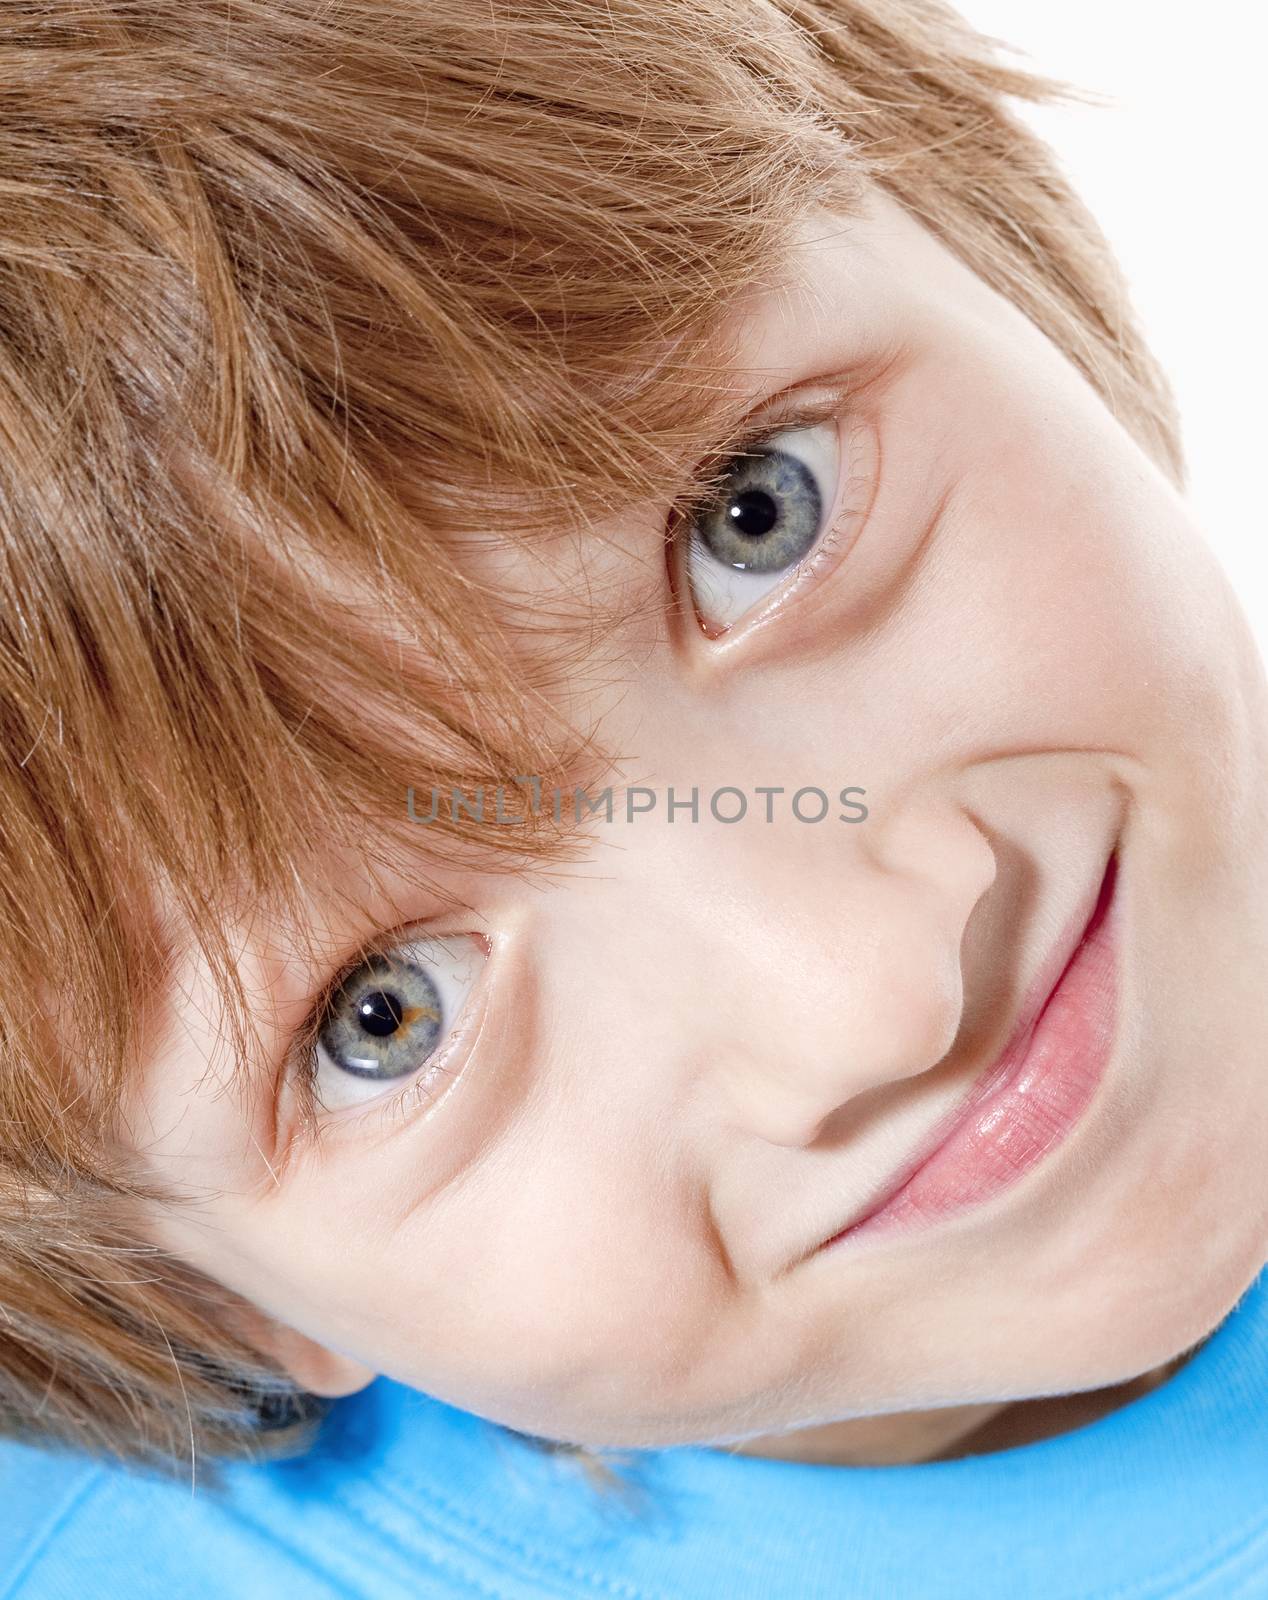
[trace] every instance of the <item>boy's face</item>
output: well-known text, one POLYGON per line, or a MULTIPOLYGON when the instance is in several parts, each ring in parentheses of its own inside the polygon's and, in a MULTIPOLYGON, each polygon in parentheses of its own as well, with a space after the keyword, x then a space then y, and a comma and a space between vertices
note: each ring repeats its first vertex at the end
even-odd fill
MULTIPOLYGON (((656 802, 628 822, 622 790, 587 862, 535 877, 454 875, 472 911, 438 918, 404 879, 353 926, 339 907, 313 905, 314 922, 348 945, 384 925, 401 930, 402 956, 435 957, 442 1027, 410 1033, 433 990, 363 970, 338 1016, 320 1070, 324 1139, 301 1140, 294 1084, 239 1100, 205 1070, 220 1026, 205 971, 189 968, 178 1022, 144 1074, 128 1126, 156 1169, 206 1198, 152 1219, 155 1235, 296 1333, 285 1349, 301 1381, 335 1391, 377 1371, 520 1430, 599 1446, 721 1442, 857 1415, 1102 1387, 1167 1361, 1215 1325, 1268 1254, 1268 826, 1268 696, 1252 641, 1221 571, 1177 494, 1048 339, 894 204, 877 194, 859 220, 821 217, 801 231, 798 284, 746 309, 746 394, 819 393, 856 367, 872 375, 833 423, 770 429, 791 459, 735 481, 734 514, 679 529, 703 565, 663 561, 661 512, 606 524, 606 539, 478 557, 506 590, 579 615, 587 592, 633 619, 595 639, 568 705, 656 802), (898 1204, 898 1220, 821 1251, 986 1083, 1039 980, 1044 998, 1116 854, 1112 903, 1005 1092, 983 1105, 898 1204), (746 539, 763 565, 772 511, 800 569, 722 579, 746 539), (743 821, 715 821, 709 798, 726 787, 746 797, 743 821), (394 1078, 359 1076, 354 1063, 392 1061, 394 1078), (692 624, 691 603, 729 632, 692 624), (835 506, 839 543, 822 545, 835 506)), ((252 943, 243 958, 277 1006, 277 1055, 328 974, 283 970, 252 943)))

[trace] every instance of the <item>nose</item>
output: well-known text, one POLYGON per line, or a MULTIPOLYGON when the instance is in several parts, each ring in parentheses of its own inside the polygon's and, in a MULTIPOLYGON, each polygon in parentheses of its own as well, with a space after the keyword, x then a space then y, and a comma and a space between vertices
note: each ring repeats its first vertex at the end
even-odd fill
POLYGON ((996 858, 985 838, 967 816, 946 810, 906 816, 904 824, 842 849, 803 867, 799 883, 784 880, 781 894, 759 876, 750 893, 736 894, 743 875, 724 871, 715 859, 710 877, 692 881, 689 894, 674 892, 675 927, 662 946, 661 982, 670 986, 683 1072, 735 1128, 772 1143, 800 1147, 814 1142, 828 1117, 865 1092, 926 1072, 946 1056, 959 1031, 964 1001, 960 948, 968 917, 996 875, 996 858))
POLYGON ((719 1014, 709 1072, 720 1081, 738 1125, 769 1142, 797 1147, 812 1143, 837 1109, 867 1091, 924 1073, 946 1057, 958 1033, 964 1002, 960 947, 968 917, 996 874, 995 856, 967 817, 926 815, 909 821, 902 840, 894 832, 851 853, 832 871, 834 911, 823 910, 819 934, 801 940, 790 965, 760 984, 757 973, 727 991, 730 1004, 719 1014))

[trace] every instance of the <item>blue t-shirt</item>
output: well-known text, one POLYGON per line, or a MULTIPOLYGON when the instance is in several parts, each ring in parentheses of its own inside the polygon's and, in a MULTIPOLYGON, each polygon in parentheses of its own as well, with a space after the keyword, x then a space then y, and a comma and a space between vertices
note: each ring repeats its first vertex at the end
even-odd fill
POLYGON ((731 1600, 775 1596, 810 1600, 1131 1600, 1268 1597, 1268 1266, 1213 1335, 1161 1387, 1070 1433, 977 1458, 890 1467, 837 1467, 761 1459, 698 1446, 611 1453, 630 1489, 598 1494, 572 1459, 545 1454, 525 1439, 384 1378, 334 1405, 312 1454, 288 1462, 228 1464, 224 1496, 68 1454, 0 1441, 0 1600, 334 1600, 548 1600, 731 1600))

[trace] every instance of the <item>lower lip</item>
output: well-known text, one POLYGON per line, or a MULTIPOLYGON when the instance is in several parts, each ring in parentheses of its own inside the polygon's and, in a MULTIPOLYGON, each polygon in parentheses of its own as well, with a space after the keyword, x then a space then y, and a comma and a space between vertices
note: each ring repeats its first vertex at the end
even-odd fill
POLYGON ((877 1207, 821 1247, 825 1249, 883 1229, 915 1229, 983 1202, 1013 1184, 1054 1149, 1081 1118, 1104 1074, 1114 1043, 1116 998, 1115 919, 1111 917, 1118 860, 1111 856, 1095 907, 1081 940, 1033 1023, 1009 1045, 987 1080, 955 1115, 953 1128, 877 1207))

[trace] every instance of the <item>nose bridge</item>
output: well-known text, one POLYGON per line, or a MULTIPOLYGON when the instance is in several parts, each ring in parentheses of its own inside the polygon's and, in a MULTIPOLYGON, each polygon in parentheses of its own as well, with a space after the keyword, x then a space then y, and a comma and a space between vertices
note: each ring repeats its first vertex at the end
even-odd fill
POLYGON ((636 1031, 646 1070, 672 1075, 667 1094, 705 1095, 730 1122, 777 1143, 806 1143, 837 1107, 871 1088, 923 1072, 941 1060, 956 1039, 963 1003, 959 950, 966 919, 994 875, 994 855, 967 816, 943 810, 878 828, 870 839, 843 825, 837 837, 796 824, 764 826, 746 837, 738 830, 649 835, 592 885, 580 913, 592 926, 573 932, 586 957, 587 1008, 608 1037, 602 1051, 636 1031))

